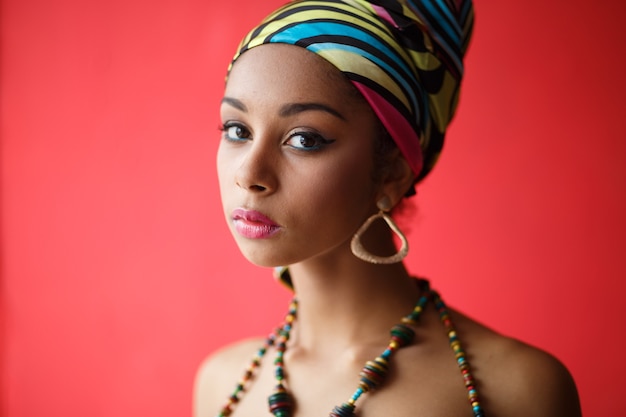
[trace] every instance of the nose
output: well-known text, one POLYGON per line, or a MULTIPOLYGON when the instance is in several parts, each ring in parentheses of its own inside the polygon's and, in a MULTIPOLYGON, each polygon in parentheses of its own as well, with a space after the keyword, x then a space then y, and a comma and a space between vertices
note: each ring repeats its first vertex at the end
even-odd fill
POLYGON ((249 143, 239 166, 236 171, 235 180, 238 187, 256 193, 272 193, 277 187, 276 165, 277 161, 271 146, 260 140, 254 140, 249 143))

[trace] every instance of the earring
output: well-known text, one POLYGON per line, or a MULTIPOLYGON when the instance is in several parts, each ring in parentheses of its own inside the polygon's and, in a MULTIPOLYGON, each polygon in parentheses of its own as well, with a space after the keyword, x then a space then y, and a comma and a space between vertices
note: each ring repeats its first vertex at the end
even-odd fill
POLYGON ((380 211, 368 218, 355 234, 351 241, 351 249, 353 254, 358 258, 364 261, 375 264, 389 264, 401 262, 408 255, 408 242, 405 235, 401 232, 397 225, 387 213, 391 208, 391 203, 388 197, 384 197, 376 203, 380 211), (383 218, 390 228, 401 240, 401 247, 397 253, 387 257, 383 257, 372 254, 365 249, 361 242, 361 237, 373 222, 379 218, 383 218))

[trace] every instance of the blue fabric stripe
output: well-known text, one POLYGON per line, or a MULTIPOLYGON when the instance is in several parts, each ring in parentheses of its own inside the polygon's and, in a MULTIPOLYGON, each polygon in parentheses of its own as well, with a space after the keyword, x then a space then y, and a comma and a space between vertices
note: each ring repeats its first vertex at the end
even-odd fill
MULTIPOLYGON (((428 18, 421 13, 417 8, 415 10, 422 20, 428 27, 429 33, 440 47, 445 51, 445 55, 452 61, 460 74, 463 74, 463 65, 462 58, 459 54, 461 51, 461 45, 458 44, 452 45, 448 42, 449 38, 443 37, 441 36, 440 31, 433 29, 431 22, 435 20, 433 16, 428 16, 428 18)), ((444 22, 436 20, 437 24, 440 24, 444 22)), ((429 2, 423 2, 422 4, 424 5, 429 2)))
MULTIPOLYGON (((460 42, 460 30, 452 24, 451 26, 451 22, 455 22, 454 17, 448 12, 445 16, 441 14, 442 8, 436 6, 430 1, 422 1, 423 6, 427 9, 434 20, 436 20, 439 25, 441 25, 447 35, 458 45, 460 42)), ((444 4, 443 10, 446 10, 446 6, 444 4)), ((436 1, 434 3, 441 3, 436 1)), ((428 19, 429 21, 432 19, 428 19)))
MULTIPOLYGON (((363 29, 358 29, 342 23, 326 22, 322 21, 320 22, 306 21, 295 25, 286 27, 278 33, 274 34, 273 37, 283 34, 287 37, 281 41, 283 42, 287 39, 299 40, 311 37, 336 33, 346 37, 350 37, 371 45, 393 61, 397 65, 407 74, 411 74, 412 70, 407 65, 405 61, 392 49, 389 46, 367 32, 363 29)), ((275 42, 273 39, 269 42, 275 42)))
POLYGON ((340 33, 344 36, 353 38, 372 46, 397 65, 402 70, 403 75, 379 57, 352 45, 328 42, 308 46, 308 49, 314 52, 318 50, 341 49, 366 57, 389 73, 394 80, 399 84, 416 110, 421 109, 414 91, 420 87, 413 71, 409 68, 404 60, 384 43, 364 30, 355 28, 345 24, 329 22, 314 22, 308 21, 299 24, 287 27, 283 30, 273 34, 269 40, 270 43, 288 43, 293 44, 304 39, 331 33, 340 33), (325 47, 320 45, 330 45, 325 47))

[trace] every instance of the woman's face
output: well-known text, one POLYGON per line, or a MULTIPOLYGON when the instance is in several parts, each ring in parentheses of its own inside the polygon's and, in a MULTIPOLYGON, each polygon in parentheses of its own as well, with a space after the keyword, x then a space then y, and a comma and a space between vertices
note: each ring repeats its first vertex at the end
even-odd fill
POLYGON ((350 256, 349 241, 362 222, 375 211, 376 200, 380 197, 377 185, 373 183, 374 142, 379 126, 371 109, 338 70, 320 57, 300 47, 278 44, 258 46, 244 53, 236 62, 230 74, 221 107, 221 121, 224 129, 217 156, 218 175, 225 217, 240 249, 251 262, 264 266, 289 265, 319 256, 350 256))

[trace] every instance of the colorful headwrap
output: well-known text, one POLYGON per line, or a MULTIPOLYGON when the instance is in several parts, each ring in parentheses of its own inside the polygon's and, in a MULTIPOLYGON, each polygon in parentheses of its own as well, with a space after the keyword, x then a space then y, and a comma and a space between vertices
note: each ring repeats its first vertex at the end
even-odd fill
POLYGON ((293 44, 304 48, 324 58, 344 73, 366 99, 413 169, 418 182, 433 168, 442 148, 445 131, 454 114, 458 101, 459 87, 463 72, 463 57, 467 48, 473 25, 473 8, 471 0, 296 0, 282 7, 270 15, 244 38, 232 63, 245 51, 259 45, 271 43, 293 44))

